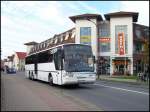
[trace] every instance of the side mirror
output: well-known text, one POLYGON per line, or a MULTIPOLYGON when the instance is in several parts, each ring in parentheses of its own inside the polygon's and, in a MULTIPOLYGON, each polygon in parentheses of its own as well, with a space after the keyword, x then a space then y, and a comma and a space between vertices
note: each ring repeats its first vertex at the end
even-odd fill
POLYGON ((96 63, 96 60, 94 55, 93 58, 93 62, 96 63))
POLYGON ((64 59, 64 51, 62 49, 61 54, 61 58, 64 59))

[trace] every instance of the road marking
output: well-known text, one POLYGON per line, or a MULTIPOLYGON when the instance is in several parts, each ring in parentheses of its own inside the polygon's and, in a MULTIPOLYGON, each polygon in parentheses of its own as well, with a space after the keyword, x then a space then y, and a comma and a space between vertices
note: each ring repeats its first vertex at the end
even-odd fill
POLYGON ((108 86, 100 84, 92 84, 95 85, 106 87, 116 89, 126 91, 134 92, 146 95, 149 95, 149 93, 137 91, 127 89, 121 88, 110 86, 108 86))

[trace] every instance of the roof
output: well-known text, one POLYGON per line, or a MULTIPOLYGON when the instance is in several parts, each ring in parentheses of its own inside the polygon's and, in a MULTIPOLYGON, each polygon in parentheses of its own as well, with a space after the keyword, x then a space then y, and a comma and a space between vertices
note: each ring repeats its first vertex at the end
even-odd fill
POLYGON ((33 41, 31 42, 26 43, 23 45, 32 45, 39 44, 37 42, 33 41))
POLYGON ((133 18, 133 22, 137 22, 138 16, 138 12, 131 12, 119 11, 121 12, 116 12, 105 14, 104 15, 106 19, 106 20, 110 20, 111 17, 123 17, 132 16, 133 18))
POLYGON ((17 55, 19 59, 25 59, 25 58, 27 54, 26 52, 16 52, 17 55))
POLYGON ((76 19, 80 19, 89 18, 95 18, 100 21, 103 20, 101 15, 97 14, 90 14, 86 13, 88 14, 77 15, 68 17, 73 21, 74 23, 76 19))

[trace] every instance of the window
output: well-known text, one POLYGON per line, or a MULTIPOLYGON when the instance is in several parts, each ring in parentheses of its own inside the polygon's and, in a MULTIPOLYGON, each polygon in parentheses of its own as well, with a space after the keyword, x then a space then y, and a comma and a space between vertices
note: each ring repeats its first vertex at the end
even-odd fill
POLYGON ((61 39, 61 43, 63 40, 63 35, 61 35, 60 37, 61 39))
POLYGON ((53 58, 53 57, 52 53, 51 55, 48 49, 47 51, 46 51, 39 53, 38 54, 38 63, 45 63, 52 62, 53 58))
POLYGON ((55 43, 56 44, 58 40, 56 37, 54 44, 55 43))
POLYGON ((68 40, 69 35, 68 31, 65 36, 65 40, 68 40))
POLYGON ((105 22, 103 22, 99 24, 99 37, 110 37, 110 24, 105 22))
POLYGON ((54 61, 56 70, 61 70, 61 64, 63 63, 62 60, 61 56, 62 58, 62 54, 63 50, 62 52, 61 48, 56 48, 58 49, 57 52, 54 53, 54 61))
POLYGON ((135 32, 136 33, 136 37, 139 38, 141 38, 141 32, 139 28, 137 26, 135 32))
POLYGON ((99 44, 99 48, 100 52, 110 52, 110 43, 109 42, 105 43, 104 42, 99 44))
POLYGON ((115 28, 115 53, 118 54, 118 34, 122 32, 124 33, 125 43, 125 53, 127 53, 128 49, 127 50, 128 44, 128 40, 127 42, 128 38, 127 29, 127 25, 116 25, 115 28))
POLYGON ((36 63, 37 59, 37 55, 33 55, 26 57, 25 62, 25 64, 32 64, 36 63))
POLYGON ((80 30, 80 43, 85 44, 91 45, 91 27, 81 27, 80 30))
POLYGON ((137 43, 135 44, 134 45, 134 52, 137 53, 141 53, 139 52, 143 51, 143 45, 141 43, 137 43))
POLYGON ((75 32, 73 30, 71 37, 72 38, 76 37, 75 36, 75 32))

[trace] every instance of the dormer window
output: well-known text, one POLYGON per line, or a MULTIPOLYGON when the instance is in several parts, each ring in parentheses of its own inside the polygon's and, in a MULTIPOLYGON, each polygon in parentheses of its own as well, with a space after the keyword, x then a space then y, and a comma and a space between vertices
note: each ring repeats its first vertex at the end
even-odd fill
POLYGON ((60 37, 61 39, 61 43, 63 40, 63 35, 61 35, 60 37))
POLYGON ((54 44, 55 43, 56 44, 58 40, 56 37, 54 44))
POLYGON ((42 43, 42 50, 44 47, 44 43, 42 43))
POLYGON ((47 46, 47 42, 45 42, 45 47, 44 45, 45 49, 47 46))
POLYGON ((69 34, 67 31, 65 38, 65 40, 68 40, 69 34))
POLYGON ((71 37, 72 38, 76 37, 75 36, 75 32, 73 30, 71 37))

